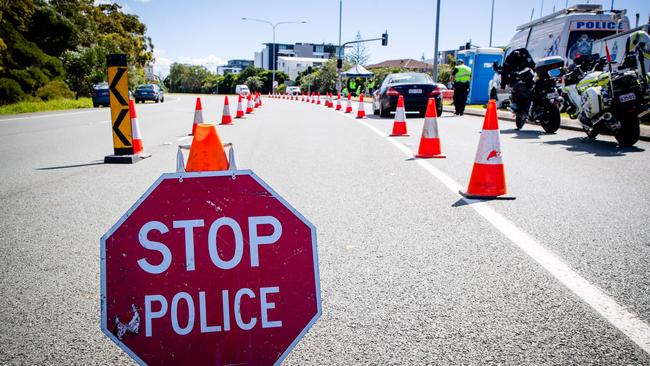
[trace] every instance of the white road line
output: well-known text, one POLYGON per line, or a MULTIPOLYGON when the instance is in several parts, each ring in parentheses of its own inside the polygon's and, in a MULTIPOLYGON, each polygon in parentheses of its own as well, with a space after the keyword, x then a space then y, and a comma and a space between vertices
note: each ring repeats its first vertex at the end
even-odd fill
MULTIPOLYGON (((643 321, 636 315, 628 311, 596 286, 591 283, 576 272, 558 256, 549 250, 506 218, 492 209, 486 202, 466 198, 457 193, 462 187, 446 174, 427 161, 416 159, 415 162, 440 181, 454 194, 468 203, 472 208, 536 262, 545 269, 560 282, 595 310, 648 354, 650 354, 650 326, 643 321)), ((407 156, 412 157, 415 153, 396 139, 388 137, 386 133, 368 123, 364 120, 359 120, 348 114, 344 114, 379 135, 407 156)))
POLYGON ((19 117, 12 118, 0 119, 0 123, 7 121, 22 120, 29 119, 33 119, 53 117, 68 116, 98 112, 102 112, 110 111, 107 109, 98 109, 96 110, 85 111, 79 112, 57 113, 51 114, 45 114, 29 116, 19 117))

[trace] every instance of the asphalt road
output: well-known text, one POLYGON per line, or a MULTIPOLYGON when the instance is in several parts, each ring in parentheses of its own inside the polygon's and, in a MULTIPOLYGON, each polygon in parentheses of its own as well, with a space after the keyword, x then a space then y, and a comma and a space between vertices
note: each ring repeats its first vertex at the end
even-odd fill
MULTIPOLYGON (((650 143, 640 142, 633 148, 619 149, 610 136, 587 142, 579 132, 562 130, 546 136, 537 125, 515 132, 513 122, 501 122, 501 139, 509 192, 518 198, 513 201, 472 202, 460 199, 455 189, 468 183, 483 118, 443 116, 438 119, 445 159, 412 160, 409 152, 416 150, 424 119, 408 118, 409 137, 387 138, 393 120, 373 118, 370 106, 365 109, 371 117, 361 122, 333 110, 307 103, 264 99, 264 106, 246 119, 218 129, 223 141, 235 143, 238 167, 252 169, 318 227, 318 237, 323 315, 284 362, 288 364, 557 364, 650 365, 650 184, 650 143)), ((172 95, 162 104, 136 105, 146 150, 154 156, 135 165, 103 165, 103 157, 113 152, 108 109, 61 112, 0 118, 0 176, 0 364, 95 364, 130 363, 129 357, 99 332, 99 238, 129 208, 161 173, 175 170, 177 144, 189 142, 195 97, 172 95)), ((218 121, 222 106, 222 97, 202 96, 206 120, 218 121)))

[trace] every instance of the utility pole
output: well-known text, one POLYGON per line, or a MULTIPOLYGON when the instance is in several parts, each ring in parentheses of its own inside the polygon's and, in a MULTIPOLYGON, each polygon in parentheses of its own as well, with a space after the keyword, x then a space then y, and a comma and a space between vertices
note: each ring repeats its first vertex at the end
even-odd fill
POLYGON ((342 20, 342 0, 339 0, 339 34, 338 39, 337 70, 337 93, 339 93, 340 94, 342 86, 341 73, 341 69, 339 65, 339 61, 341 58, 341 42, 342 20))
POLYGON ((434 53, 433 62, 433 76, 434 82, 438 82, 438 49, 439 33, 440 11, 440 0, 437 0, 436 20, 435 35, 434 53))
POLYGON ((492 47, 492 43, 493 27, 494 9, 494 0, 492 0, 491 13, 490 33, 489 40, 489 47, 492 47))

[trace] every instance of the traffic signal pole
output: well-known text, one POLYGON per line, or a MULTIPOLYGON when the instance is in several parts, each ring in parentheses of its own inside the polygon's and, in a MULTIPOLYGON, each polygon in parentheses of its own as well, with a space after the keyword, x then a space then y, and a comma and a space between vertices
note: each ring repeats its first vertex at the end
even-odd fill
MULTIPOLYGON (((382 37, 369 39, 361 40, 350 41, 343 44, 339 49, 339 55, 337 59, 337 68, 339 76, 339 82, 340 80, 340 72, 342 65, 342 60, 340 57, 340 50, 345 48, 346 47, 351 44, 362 43, 381 40, 382 42, 382 46, 387 46, 388 42, 388 35, 387 31, 382 34, 382 37)), ((337 92, 340 93, 341 91, 341 85, 339 84, 337 90, 338 88, 337 92)))

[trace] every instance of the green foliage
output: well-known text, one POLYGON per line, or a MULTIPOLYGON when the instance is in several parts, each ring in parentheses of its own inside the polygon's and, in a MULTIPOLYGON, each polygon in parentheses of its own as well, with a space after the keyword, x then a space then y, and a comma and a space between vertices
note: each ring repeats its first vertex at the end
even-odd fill
POLYGON ((338 78, 338 73, 336 67, 336 59, 332 58, 327 61, 323 66, 317 69, 310 74, 303 73, 299 78, 299 82, 302 90, 310 90, 314 92, 319 92, 323 93, 336 91, 336 82, 338 78))
POLYGON ((171 92, 194 93, 201 93, 204 80, 212 74, 204 66, 173 63, 170 68, 169 74, 165 80, 165 85, 169 87, 171 92))
POLYGON ((447 85, 450 81, 451 73, 452 69, 451 65, 447 64, 442 64, 438 65, 438 83, 441 83, 447 85))
POLYGON ((263 83, 262 79, 258 76, 251 76, 247 78, 245 83, 249 88, 252 92, 256 92, 260 90, 263 85, 263 83))
POLYGON ((211 73, 202 81, 201 92, 210 94, 214 93, 221 92, 224 77, 216 74, 211 73))
POLYGON ((49 100, 62 99, 71 99, 75 97, 75 95, 63 81, 59 80, 55 80, 39 88, 36 93, 36 96, 45 101, 49 100))
POLYGON ((0 104, 4 104, 13 103, 18 101, 23 98, 24 94, 23 90, 20 86, 15 80, 7 78, 0 78, 0 104))
POLYGON ((95 4, 94 0, 0 0, 0 78, 9 78, 17 83, 25 96, 35 96, 38 89, 53 80, 64 79, 77 96, 89 96, 92 84, 106 80, 106 54, 111 53, 125 53, 130 67, 129 76, 131 86, 144 81, 143 67, 153 60, 153 46, 150 38, 146 36, 146 27, 137 16, 123 13, 120 4, 95 4))
POLYGON ((280 84, 276 89, 276 93, 282 94, 286 92, 286 84, 280 84))
POLYGON ((93 107, 91 98, 68 99, 58 99, 46 101, 41 101, 35 97, 31 97, 32 101, 21 101, 16 103, 0 106, 0 115, 24 113, 29 113, 45 111, 74 109, 85 108, 91 108, 93 107))

